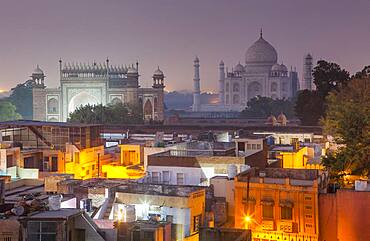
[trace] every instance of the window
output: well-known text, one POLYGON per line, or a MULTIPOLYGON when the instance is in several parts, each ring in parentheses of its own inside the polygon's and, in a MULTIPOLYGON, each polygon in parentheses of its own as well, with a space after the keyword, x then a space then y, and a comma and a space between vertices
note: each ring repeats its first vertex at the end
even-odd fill
POLYGON ((293 208, 289 207, 283 206, 285 207, 281 207, 281 219, 290 220, 292 220, 292 209, 293 208))
POLYGON ((200 215, 196 215, 198 216, 194 216, 193 221, 193 232, 198 232, 199 230, 200 225, 201 227, 201 222, 202 216, 200 215))
POLYGON ((261 149, 261 144, 257 144, 257 149, 261 149))
POLYGON ((257 149, 257 148, 256 144, 252 144, 252 148, 253 150, 257 149))
POLYGON ((163 179, 163 183, 165 184, 169 184, 170 182, 170 172, 168 171, 163 171, 162 174, 163 178, 161 179, 163 179))
POLYGON ((247 144, 247 149, 249 150, 253 149, 252 148, 251 144, 247 144))
POLYGON ((59 112, 58 103, 57 99, 56 98, 52 98, 50 99, 49 99, 47 103, 48 109, 48 113, 51 114, 57 114, 59 112))
POLYGON ((159 183, 160 181, 160 173, 158 172, 152 172, 152 182, 155 183, 159 183))
POLYGON ((239 96, 240 95, 233 95, 233 104, 239 104, 240 99, 239 96))
POLYGON ((29 221, 27 227, 27 240, 30 241, 44 241, 42 240, 54 241, 56 240, 57 232, 57 224, 56 222, 52 222, 42 221, 41 222, 35 221, 29 221))
POLYGON ((268 204, 264 205, 262 207, 262 217, 265 219, 272 219, 274 218, 273 211, 273 206, 268 204))
POLYGON ((277 84, 278 83, 272 83, 271 86, 271 92, 273 92, 277 91, 277 87, 278 89, 277 84))
POLYGON ((149 241, 154 240, 154 232, 152 231, 144 231, 143 237, 144 235, 144 240, 149 241))
POLYGON ((183 179, 185 179, 184 174, 185 173, 177 173, 177 185, 184 185, 185 184, 185 180, 183 179))
POLYGON ((226 104, 229 104, 229 95, 226 95, 226 104))
POLYGON ((226 83, 226 90, 228 93, 229 89, 229 83, 226 83))
POLYGON ((240 90, 239 85, 238 83, 234 83, 233 86, 233 92, 239 92, 239 88, 240 90))

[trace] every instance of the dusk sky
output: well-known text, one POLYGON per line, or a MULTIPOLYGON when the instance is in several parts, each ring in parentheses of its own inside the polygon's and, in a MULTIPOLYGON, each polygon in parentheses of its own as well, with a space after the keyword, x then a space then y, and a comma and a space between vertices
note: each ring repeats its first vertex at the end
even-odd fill
POLYGON ((192 90, 193 60, 196 55, 200 57, 202 91, 216 91, 218 84, 218 64, 222 58, 229 68, 244 60, 245 51, 257 39, 262 26, 264 38, 272 44, 278 52, 279 62, 283 61, 288 66, 296 66, 301 78, 303 54, 311 52, 316 60, 321 58, 338 63, 352 73, 370 64, 370 0, 312 0, 308 1, 286 0, 182 0, 58 0, 0 0, 0 89, 8 89, 26 80, 38 63, 47 76, 45 84, 49 87, 59 86, 58 71, 58 60, 81 62, 103 62, 108 55, 112 64, 129 64, 138 61, 141 75, 140 82, 143 87, 151 84, 151 76, 158 64, 165 74, 168 90, 192 90))

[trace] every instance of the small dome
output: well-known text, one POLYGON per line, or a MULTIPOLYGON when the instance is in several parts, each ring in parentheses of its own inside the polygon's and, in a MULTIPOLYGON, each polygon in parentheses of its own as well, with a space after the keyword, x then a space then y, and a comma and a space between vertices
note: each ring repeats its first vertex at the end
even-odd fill
POLYGON ((163 76, 164 75, 163 71, 160 70, 159 65, 158 67, 155 71, 153 75, 158 76, 163 76))
POLYGON ((280 67, 281 71, 286 72, 288 72, 288 68, 283 64, 281 64, 280 67))
POLYGON ((35 70, 34 68, 33 74, 40 75, 44 75, 43 69, 42 71, 39 66, 38 64, 35 70))
POLYGON ((255 43, 250 46, 246 52, 246 64, 275 64, 277 61, 277 53, 275 49, 270 43, 263 39, 262 34, 262 32, 260 37, 255 43))
POLYGON ((282 124, 286 124, 287 123, 287 119, 285 115, 282 113, 280 113, 277 118, 277 121, 282 124))
POLYGON ((309 53, 305 55, 304 58, 307 59, 312 59, 312 55, 309 53))
POLYGON ((234 71, 237 72, 244 72, 245 69, 244 69, 243 65, 242 65, 239 63, 235 66, 234 71))
POLYGON ((274 124, 278 121, 277 120, 274 115, 270 115, 267 119, 266 123, 273 124, 274 124))
POLYGON ((278 64, 274 64, 271 69, 271 71, 280 71, 280 67, 282 67, 278 64))

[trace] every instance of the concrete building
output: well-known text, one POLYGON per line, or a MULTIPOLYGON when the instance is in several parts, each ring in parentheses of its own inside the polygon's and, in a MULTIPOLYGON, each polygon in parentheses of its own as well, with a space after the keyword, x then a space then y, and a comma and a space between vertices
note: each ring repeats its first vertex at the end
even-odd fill
POLYGON ((165 221, 143 220, 132 222, 120 222, 118 221, 114 223, 117 229, 117 241, 129 241, 133 240, 148 241, 172 241, 171 223, 165 221))
POLYGON ((307 240, 314 241, 319 240, 319 208, 318 195, 324 183, 325 178, 316 170, 307 170, 268 168, 262 170, 254 168, 240 174, 234 179, 235 191, 235 227, 240 228, 248 228, 252 230, 252 240, 266 240, 270 241, 285 240, 307 240))
MULTIPOLYGON (((367 188, 361 189, 340 189, 335 192, 337 193, 330 193, 320 194, 319 199, 319 219, 320 241, 347 241, 370 240, 370 233, 369 229, 370 225, 370 221, 368 217, 370 216, 370 183, 367 182, 367 188)), ((361 182, 366 183, 366 181, 361 182)))
POLYGON ((89 240, 100 241, 105 241, 104 235, 95 224, 91 218, 82 211, 78 209, 59 209, 61 210, 36 212, 26 216, 22 216, 18 219, 21 224, 21 236, 24 241, 48 240, 52 241, 67 240, 74 240, 85 241, 89 240))
POLYGON ((267 152, 265 158, 262 151, 255 151, 252 155, 236 156, 234 143, 220 142, 204 142, 196 141, 194 142, 188 142, 180 144, 174 149, 151 155, 148 158, 148 165, 146 170, 149 175, 147 179, 148 182, 169 184, 174 185, 203 185, 208 186, 210 178, 217 176, 224 176, 233 175, 251 166, 255 166, 266 167, 267 152))
POLYGON ((198 240, 199 228, 203 225, 203 221, 205 216, 205 205, 206 193, 204 188, 192 186, 178 186, 153 184, 133 183, 127 183, 129 184, 116 186, 113 207, 110 213, 109 219, 118 220, 125 222, 130 222, 140 220, 147 220, 168 221, 172 223, 171 229, 174 234, 172 237, 178 240, 198 240))
POLYGON ((59 61, 60 83, 60 88, 46 88, 45 83, 45 76, 43 71, 38 66, 32 75, 32 81, 39 83, 33 87, 33 119, 43 121, 52 121, 59 122, 66 121, 70 114, 78 107, 89 104, 92 105, 116 103, 139 104, 143 109, 144 119, 160 121, 164 119, 163 97, 164 83, 165 76, 159 68, 154 71, 153 78, 153 84, 151 88, 142 88, 139 84, 139 76, 138 62, 136 65, 124 66, 111 65, 108 58, 105 63, 95 63, 91 64, 83 63, 62 63, 62 60, 59 61))

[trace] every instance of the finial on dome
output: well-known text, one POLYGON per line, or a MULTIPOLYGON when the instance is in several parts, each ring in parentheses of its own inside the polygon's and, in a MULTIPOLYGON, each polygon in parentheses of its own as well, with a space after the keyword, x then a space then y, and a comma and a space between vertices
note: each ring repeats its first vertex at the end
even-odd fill
POLYGON ((263 36, 263 32, 261 27, 260 32, 260 38, 264 37, 263 36))

